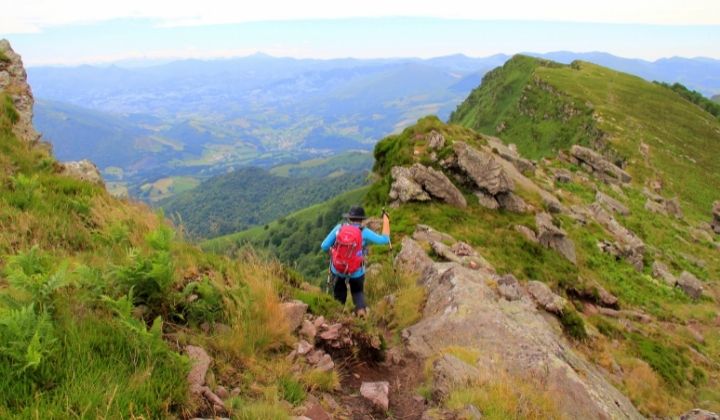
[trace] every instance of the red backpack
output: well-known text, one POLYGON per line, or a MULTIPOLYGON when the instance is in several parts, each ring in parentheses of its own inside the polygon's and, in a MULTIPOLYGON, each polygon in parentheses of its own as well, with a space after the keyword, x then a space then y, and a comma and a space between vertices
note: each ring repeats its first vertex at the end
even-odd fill
POLYGON ((336 235, 335 242, 330 251, 332 265, 339 274, 347 275, 355 272, 362 267, 364 258, 363 251, 362 229, 357 226, 349 224, 344 224, 339 229, 336 235))

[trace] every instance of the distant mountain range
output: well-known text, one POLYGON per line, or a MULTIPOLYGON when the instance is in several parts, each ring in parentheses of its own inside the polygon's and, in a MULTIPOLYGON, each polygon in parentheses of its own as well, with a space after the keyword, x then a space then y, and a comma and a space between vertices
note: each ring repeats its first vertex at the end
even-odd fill
MULTIPOLYGON (((98 163, 111 185, 140 198, 152 184, 176 177, 200 180, 240 167, 251 166, 266 167, 354 150, 370 150, 379 138, 402 129, 426 114, 435 114, 444 119, 479 85, 484 74, 507 61, 509 56, 503 54, 481 58, 454 55, 429 59, 343 59, 325 60, 281 58, 257 54, 248 57, 207 61, 185 60, 158 65, 51 67, 32 67, 27 72, 37 99, 35 124, 53 144, 60 159, 88 158, 98 163)), ((583 59, 652 80, 681 83, 708 96, 720 92, 720 60, 672 58, 652 62, 617 57, 603 53, 554 52, 536 55, 562 62, 583 59)))

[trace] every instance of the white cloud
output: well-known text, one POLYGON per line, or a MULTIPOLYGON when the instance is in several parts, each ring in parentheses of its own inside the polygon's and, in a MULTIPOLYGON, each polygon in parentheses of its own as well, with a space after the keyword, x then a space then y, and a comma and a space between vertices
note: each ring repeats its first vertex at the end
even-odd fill
POLYGON ((326 19, 357 17, 407 16, 488 20, 519 20, 686 25, 720 25, 720 0, 612 0, 595 1, 569 0, 507 0, 503 1, 467 0, 365 0, 361 1, 341 0, 201 0, 124 0, 120 1, 86 0, 0 0, 0 9, 4 11, 0 19, 0 34, 35 32, 42 28, 50 26, 95 22, 118 18, 145 18, 156 19, 164 26, 217 24, 269 20, 326 19))

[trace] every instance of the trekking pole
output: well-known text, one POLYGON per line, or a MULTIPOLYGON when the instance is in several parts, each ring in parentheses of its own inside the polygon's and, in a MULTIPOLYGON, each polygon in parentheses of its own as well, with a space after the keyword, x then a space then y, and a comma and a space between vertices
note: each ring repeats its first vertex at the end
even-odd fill
MULTIPOLYGON (((389 262, 394 274, 397 275, 397 271, 395 266, 394 263, 393 248, 390 233, 388 233, 389 245, 389 262)), ((382 213, 381 217, 382 219, 384 215, 388 217, 388 224, 390 219, 389 214, 386 210, 384 206, 382 209, 382 213)))

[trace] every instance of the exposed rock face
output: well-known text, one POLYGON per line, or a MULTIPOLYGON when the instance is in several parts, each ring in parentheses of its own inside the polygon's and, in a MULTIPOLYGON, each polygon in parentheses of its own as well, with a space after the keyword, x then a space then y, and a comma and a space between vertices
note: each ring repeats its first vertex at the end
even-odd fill
POLYGON ((479 204, 484 207, 493 210, 499 209, 500 205, 494 196, 491 195, 482 191, 479 191, 474 194, 478 197, 479 204))
POLYGON ((536 168, 535 163, 522 157, 518 152, 514 144, 506 145, 499 138, 493 137, 486 137, 489 145, 495 153, 503 159, 511 163, 521 172, 534 172, 536 168))
POLYGON ((608 195, 598 191, 595 198, 597 203, 610 210, 621 215, 626 216, 630 214, 630 210, 623 204, 619 201, 608 195))
POLYGON ((432 396, 434 400, 441 401, 451 392, 454 387, 465 385, 480 377, 480 372, 477 368, 466 363, 456 357, 449 354, 444 354, 437 360, 433 364, 432 396))
POLYGON ((388 411, 389 405, 389 382, 385 381, 378 382, 362 382, 360 390, 361 395, 372 403, 375 407, 384 412, 388 411))
POLYGON ((715 233, 720 234, 720 200, 714 202, 713 207, 712 214, 713 218, 711 224, 712 228, 715 233))
POLYGON ((620 257, 626 258, 638 271, 642 270, 644 265, 643 258, 644 258, 645 246, 644 242, 632 232, 623 226, 601 206, 597 203, 593 203, 589 208, 590 212, 600 225, 602 225, 615 239, 615 246, 620 257))
POLYGON ((568 418, 642 418, 626 397, 616 390, 594 366, 578 355, 552 325, 538 312, 533 302, 525 298, 512 301, 501 299, 486 282, 490 277, 482 272, 469 270, 452 263, 435 263, 422 278, 428 292, 422 320, 403 332, 408 351, 422 358, 434 356, 449 346, 463 346, 482 350, 477 366, 480 371, 491 372, 506 370, 510 375, 538 378, 558 399, 558 406, 568 418))
POLYGON ((508 211, 515 213, 526 213, 528 210, 528 206, 522 198, 515 194, 511 192, 506 192, 504 193, 500 193, 496 195, 496 199, 500 207, 508 211))
POLYGON ((80 180, 102 185, 104 185, 102 176, 99 170, 95 164, 88 160, 82 160, 78 161, 61 162, 62 168, 61 173, 80 180))
POLYGON ((291 331, 295 331, 300 327, 303 322, 305 313, 306 313, 309 305, 297 300, 293 300, 295 301, 281 303, 281 308, 285 318, 291 331))
POLYGON ((508 274, 501 277, 497 280, 499 294, 506 299, 512 301, 521 299, 522 295, 522 291, 519 282, 512 274, 508 274))
POLYGON ((479 188, 494 196, 499 193, 510 192, 514 191, 514 186, 513 182, 492 154, 480 151, 471 147, 463 142, 454 142, 453 148, 457 157, 457 164, 479 188))
POLYGON ((431 266, 433 262, 420 245, 415 241, 405 236, 402 241, 402 248, 395 258, 394 263, 399 269, 414 273, 422 273, 427 268, 431 266))
POLYGON ((391 187, 390 194, 390 198, 401 203, 412 201, 427 201, 434 197, 455 206, 462 207, 466 207, 467 204, 464 196, 443 173, 432 168, 417 163, 410 167, 396 167, 392 168, 391 174, 394 181, 391 187))
POLYGON ((4 91, 8 93, 12 100, 18 115, 18 119, 13 126, 13 131, 19 139, 31 143, 35 143, 39 141, 40 135, 34 128, 32 124, 34 98, 30 87, 27 81, 27 76, 20 56, 13 51, 8 41, 4 39, 0 39, 0 50, 8 59, 8 61, 0 61, 0 91, 4 91))
POLYGON ((557 295, 544 283, 537 281, 529 281, 527 287, 528 291, 539 306, 549 312, 557 315, 561 315, 566 304, 565 299, 557 295))
POLYGON ((679 420, 720 420, 720 415, 706 410, 696 408, 696 409, 691 410, 681 416, 679 420))
POLYGON ((653 277, 657 279, 662 280, 667 284, 674 287, 677 282, 676 278, 671 272, 667 265, 659 261, 654 261, 652 268, 652 273, 653 277))
POLYGON ((436 241, 443 242, 449 244, 454 244, 456 241, 452 236, 446 233, 440 232, 427 225, 422 224, 418 224, 413 234, 413 238, 417 241, 427 242, 436 241))
POLYGON ((703 289, 703 285, 701 281, 697 279, 694 275, 684 270, 677 279, 677 286, 681 288, 687 295, 694 299, 698 299, 702 295, 703 289))
POLYGON ((572 173, 569 171, 565 169, 558 169, 554 174, 554 178, 555 182, 562 183, 568 183, 572 181, 572 173))
POLYGON ((513 228, 526 238, 529 242, 538 243, 538 240, 536 235, 534 231, 528 227, 523 225, 517 225, 513 228))
POLYGON ((570 153, 575 162, 592 171, 595 175, 604 180, 611 182, 616 182, 627 183, 631 181, 631 176, 625 171, 606 159, 600 154, 591 149, 577 145, 573 145, 570 150, 570 153))
POLYGON ((645 209, 651 212, 660 214, 671 215, 679 219, 683 219, 683 213, 680 204, 679 199, 675 197, 671 199, 666 199, 658 194, 646 188, 643 189, 643 194, 648 198, 645 204, 645 209))
POLYGON ((434 150, 439 150, 445 146, 445 139, 443 135, 434 130, 427 134, 427 148, 434 150))
POLYGON ((551 216, 547 213, 538 213, 536 216, 536 223, 538 231, 537 238, 540 244, 548 248, 554 249, 574 264, 576 264, 576 256, 574 243, 568 238, 566 232, 553 224, 551 216))

